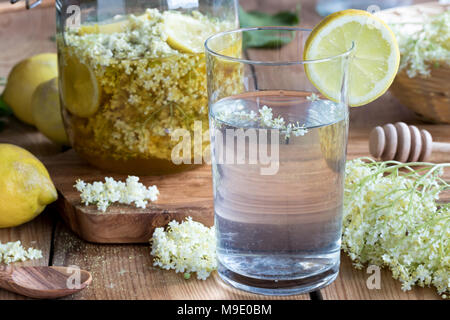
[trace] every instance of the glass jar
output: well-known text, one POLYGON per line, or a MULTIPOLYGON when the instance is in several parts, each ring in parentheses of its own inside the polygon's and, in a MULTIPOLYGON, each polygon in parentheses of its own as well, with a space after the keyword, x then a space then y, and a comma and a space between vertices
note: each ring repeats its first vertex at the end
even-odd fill
POLYGON ((94 166, 110 171, 131 174, 164 174, 180 171, 192 167, 195 159, 201 158, 210 141, 199 139, 203 147, 194 146, 194 129, 205 138, 208 127, 208 115, 204 42, 212 34, 237 27, 237 0, 90 0, 80 1, 62 0, 56 1, 57 15, 57 35, 61 105, 65 127, 72 145, 78 154, 94 166), (180 138, 184 138, 189 134, 188 148, 179 148, 180 138), (173 134, 181 129, 182 134, 173 134))

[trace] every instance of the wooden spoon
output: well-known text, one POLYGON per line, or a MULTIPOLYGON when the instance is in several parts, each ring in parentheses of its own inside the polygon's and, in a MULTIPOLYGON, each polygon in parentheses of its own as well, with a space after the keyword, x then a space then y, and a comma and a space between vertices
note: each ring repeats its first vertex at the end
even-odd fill
POLYGON ((79 270, 79 286, 78 281, 74 284, 71 280, 76 276, 72 269, 65 267, 46 266, 26 267, 20 267, 0 266, 0 287, 9 291, 32 298, 43 299, 49 299, 58 298, 73 294, 82 290, 88 286, 92 280, 91 274, 83 270, 79 270))

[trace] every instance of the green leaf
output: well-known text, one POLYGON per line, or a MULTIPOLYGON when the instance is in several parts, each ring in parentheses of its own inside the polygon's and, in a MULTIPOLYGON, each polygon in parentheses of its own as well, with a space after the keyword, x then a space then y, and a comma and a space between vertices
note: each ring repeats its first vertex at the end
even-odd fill
POLYGON ((278 48, 292 41, 294 36, 293 32, 287 31, 283 32, 287 35, 280 36, 280 32, 273 30, 264 30, 266 31, 261 31, 256 34, 254 33, 244 33, 243 42, 245 48, 253 47, 254 48, 278 48))
POLYGON ((4 101, 2 96, 0 96, 0 117, 3 116, 8 116, 12 114, 12 112, 11 108, 7 105, 5 101, 4 101))
MULTIPOLYGON (((239 16, 240 26, 244 28, 248 27, 269 26, 297 26, 299 23, 299 13, 300 7, 297 8, 296 12, 282 11, 273 15, 257 11, 251 11, 247 12, 241 7, 239 7, 239 16)), ((281 35, 279 31, 267 30, 255 33, 251 32, 244 33, 244 46, 247 47, 272 48, 281 46, 290 42, 293 38, 293 34, 290 32, 281 35)))
POLYGON ((2 119, 1 118, 2 117, 8 116, 12 114, 12 110, 11 109, 6 103, 3 99, 1 95, 0 97, 0 132, 6 127, 6 121, 2 119))
POLYGON ((239 7, 239 19, 241 27, 246 27, 269 26, 295 26, 299 24, 298 11, 294 12, 285 11, 279 12, 273 15, 257 11, 251 11, 247 12, 241 7, 239 7))

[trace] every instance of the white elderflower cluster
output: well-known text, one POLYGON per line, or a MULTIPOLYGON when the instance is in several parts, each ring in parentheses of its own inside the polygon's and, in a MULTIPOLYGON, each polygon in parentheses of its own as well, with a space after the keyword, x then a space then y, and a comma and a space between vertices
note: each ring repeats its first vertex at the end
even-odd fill
POLYGON ((19 261, 24 261, 38 259, 43 258, 42 251, 33 248, 29 248, 26 250, 22 245, 20 240, 15 242, 10 242, 3 244, 0 241, 0 264, 5 263, 3 264, 7 264, 13 263, 19 261))
POLYGON ((154 258, 154 265, 167 270, 174 269, 177 273, 181 271, 187 280, 192 272, 196 272, 198 279, 206 280, 212 271, 217 270, 215 234, 214 227, 209 228, 198 222, 193 221, 189 216, 184 222, 180 223, 174 220, 170 222, 166 231, 162 228, 156 228, 150 241, 152 248, 151 254, 154 258))
POLYGON ((312 102, 320 100, 319 96, 315 93, 311 93, 311 95, 306 97, 307 100, 312 102))
POLYGON ((147 187, 139 182, 139 178, 135 176, 128 176, 126 182, 116 181, 110 177, 105 177, 105 183, 98 181, 91 183, 86 183, 82 180, 78 179, 73 187, 80 192, 81 200, 86 206, 90 204, 96 204, 98 209, 105 213, 110 204, 117 202, 128 205, 134 204, 138 208, 146 208, 149 200, 153 202, 157 200, 159 193, 158 187, 154 186, 147 187))
POLYGON ((290 135, 299 136, 305 135, 308 131, 304 124, 302 126, 299 122, 293 123, 286 123, 283 117, 279 116, 275 118, 273 116, 273 109, 265 105, 259 109, 257 113, 252 110, 248 112, 244 110, 238 111, 231 111, 227 109, 217 113, 216 118, 221 121, 231 123, 234 125, 247 127, 259 125, 260 127, 270 129, 279 129, 280 133, 284 135, 286 139, 289 139, 290 135))
POLYGON ((415 284, 422 286, 434 285, 439 293, 446 297, 450 292, 450 204, 437 204, 440 192, 450 189, 450 185, 440 178, 444 167, 450 167, 450 164, 400 163, 394 161, 384 162, 376 162, 370 159, 357 159, 348 162, 346 168, 342 246, 359 269, 365 263, 390 267, 393 277, 402 281, 402 290, 409 290, 415 284))
POLYGON ((392 24, 391 26, 397 38, 400 50, 401 56, 400 70, 405 68, 409 77, 413 77, 418 74, 426 76, 430 75, 430 67, 439 67, 440 62, 450 65, 450 10, 446 12, 431 18, 422 25, 420 30, 416 30, 417 25, 413 24, 392 24))
POLYGON ((140 16, 130 15, 126 20, 122 20, 122 26, 117 31, 112 33, 90 32, 83 32, 86 26, 82 26, 78 29, 70 29, 65 34, 65 41, 73 47, 81 57, 88 55, 96 58, 96 62, 102 65, 106 66, 114 63, 115 59, 136 59, 151 56, 163 57, 177 52, 168 45, 166 41, 167 36, 165 36, 162 30, 163 14, 156 9, 147 9, 145 13, 140 16))

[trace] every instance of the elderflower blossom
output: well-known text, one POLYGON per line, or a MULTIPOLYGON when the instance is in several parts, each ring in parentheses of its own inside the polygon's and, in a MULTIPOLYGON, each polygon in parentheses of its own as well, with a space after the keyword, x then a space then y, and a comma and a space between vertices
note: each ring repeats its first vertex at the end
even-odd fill
POLYGON ((320 100, 319 96, 315 93, 311 93, 311 95, 306 97, 307 100, 312 102, 320 100))
POLYGON ((221 121, 231 123, 240 126, 254 126, 258 125, 263 128, 279 129, 280 133, 284 135, 287 140, 292 133, 296 137, 305 135, 308 131, 305 125, 298 122, 294 123, 286 123, 283 117, 279 116, 275 118, 273 116, 273 109, 265 105, 258 110, 259 115, 252 110, 248 112, 242 110, 238 111, 231 111, 228 109, 217 113, 216 118, 221 121))
POLYGON ((184 276, 187 280, 192 272, 196 272, 198 279, 206 280, 212 271, 217 270, 215 234, 214 226, 209 228, 198 222, 193 221, 189 216, 184 222, 180 223, 174 220, 170 222, 166 231, 162 228, 156 228, 150 241, 152 245, 152 249, 151 254, 154 258, 154 265, 167 270, 173 269, 178 273, 184 273, 184 276))
POLYGON ((439 67, 440 62, 450 65, 450 10, 439 15, 432 17, 421 26, 420 30, 416 30, 417 25, 413 24, 390 24, 394 32, 398 41, 401 57, 400 70, 405 69, 409 77, 413 77, 419 74, 425 76, 430 75, 430 66, 439 67))
POLYGON ((393 277, 402 281, 402 290, 410 290, 413 285, 425 286, 434 285, 439 293, 446 297, 450 292, 450 204, 437 204, 440 192, 450 189, 450 185, 440 178, 444 167, 449 167, 450 164, 435 165, 423 163, 402 164, 394 161, 386 162, 375 162, 370 159, 357 159, 348 162, 346 168, 342 246, 354 262, 355 266, 361 268, 364 263, 390 267, 393 277))
POLYGON ((105 177, 105 182, 96 181, 92 183, 86 183, 82 180, 78 179, 73 187, 80 192, 81 200, 87 207, 90 204, 96 204, 98 209, 105 213, 110 205, 115 202, 128 205, 134 204, 138 208, 146 208, 149 199, 152 202, 157 200, 159 193, 159 191, 156 186, 147 187, 139 182, 139 178, 135 176, 128 176, 126 182, 116 181, 110 177, 105 177))
POLYGON ((272 108, 270 108, 265 105, 259 110, 260 116, 260 120, 261 124, 265 125, 270 127, 273 119, 273 115, 272 108))
POLYGON ((27 250, 21 245, 21 241, 14 242, 10 242, 3 244, 0 241, 0 264, 4 263, 8 264, 19 261, 24 261, 29 260, 38 259, 42 258, 42 251, 32 248, 28 248, 27 250))

